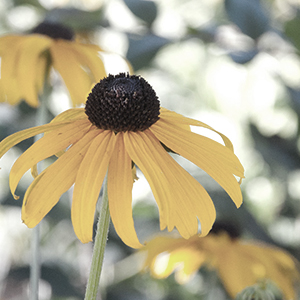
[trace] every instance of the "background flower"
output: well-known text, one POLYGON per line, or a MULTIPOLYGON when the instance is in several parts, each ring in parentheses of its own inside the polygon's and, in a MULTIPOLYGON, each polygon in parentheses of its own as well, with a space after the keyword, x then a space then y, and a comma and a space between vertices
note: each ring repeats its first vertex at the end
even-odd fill
POLYGON ((91 44, 85 44, 75 40, 74 32, 69 28, 57 23, 43 22, 31 31, 32 33, 24 35, 9 35, 0 37, 1 74, 0 85, 0 102, 6 101, 13 105, 24 99, 32 107, 37 107, 39 102, 38 95, 43 92, 44 81, 50 81, 49 74, 52 66, 60 74, 69 92, 73 105, 80 105, 86 98, 93 84, 98 81, 106 75, 104 64, 100 55, 102 50, 99 46, 91 44))
POLYGON ((229 295, 233 298, 240 292, 247 287, 263 281, 270 280, 275 283, 282 292, 285 299, 297 299, 296 288, 300 282, 299 263, 290 254, 279 248, 255 241, 248 241, 235 237, 231 237, 226 231, 221 231, 217 234, 213 232, 203 238, 195 236, 187 240, 176 238, 159 236, 146 243, 146 247, 141 250, 145 255, 144 269, 149 269, 153 277, 165 278, 173 272, 177 273, 175 277, 178 282, 182 284, 191 278, 201 267, 205 266, 216 271, 229 295))

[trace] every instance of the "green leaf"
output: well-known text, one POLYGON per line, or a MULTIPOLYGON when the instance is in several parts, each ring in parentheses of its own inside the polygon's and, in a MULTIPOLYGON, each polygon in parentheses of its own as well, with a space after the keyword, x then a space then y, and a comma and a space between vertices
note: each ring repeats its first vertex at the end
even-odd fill
POLYGON ((153 23, 157 16, 157 7, 155 2, 147 0, 124 0, 124 2, 129 9, 130 9, 133 14, 147 23, 148 27, 151 27, 152 23, 153 23))
POLYGON ((90 12, 77 9, 73 8, 56 8, 51 10, 46 14, 45 21, 56 22, 63 24, 70 27, 75 31, 88 30, 92 30, 97 26, 101 25, 102 21, 102 9, 97 10, 90 12))
POLYGON ((253 139, 255 144, 255 148, 259 151, 275 176, 279 175, 284 176, 285 173, 282 171, 289 172, 300 169, 300 158, 296 139, 284 139, 277 135, 269 136, 264 136, 258 129, 254 124, 250 124, 250 128, 253 139))
POLYGON ((239 27, 242 32, 247 35, 256 40, 265 32, 269 29, 269 19, 267 15, 261 5, 259 0, 225 0, 225 7, 229 20, 239 27))
POLYGON ((298 50, 300 50, 300 13, 299 10, 295 18, 289 21, 284 24, 284 31, 286 35, 293 43, 298 50))
MULTIPOLYGON (((63 270, 68 266, 60 264, 59 266, 54 264, 48 265, 42 265, 41 270, 41 278, 50 284, 52 289, 52 293, 53 297, 73 297, 73 299, 83 299, 83 294, 79 291, 77 286, 73 283, 75 275, 71 273, 67 273, 63 270)), ((13 285, 20 286, 27 284, 29 276, 30 271, 28 266, 23 266, 17 267, 11 269, 5 279, 7 286, 11 286, 7 284, 13 282, 13 285)), ((14 292, 10 289, 10 293, 14 292)))
POLYGON ((167 39, 153 34, 149 34, 145 36, 129 35, 129 45, 126 57, 130 62, 135 70, 137 70, 147 66, 155 56, 160 49, 164 46, 171 42, 167 39))
POLYGON ((259 53, 257 49, 251 49, 253 50, 245 51, 238 51, 230 52, 229 55, 233 61, 239 64, 245 64, 249 62, 259 53))

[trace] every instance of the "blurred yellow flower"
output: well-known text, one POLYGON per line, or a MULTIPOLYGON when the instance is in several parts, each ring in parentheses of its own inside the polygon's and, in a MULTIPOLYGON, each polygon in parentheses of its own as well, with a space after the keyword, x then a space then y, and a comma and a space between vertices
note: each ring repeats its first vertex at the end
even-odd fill
POLYGON ((297 299, 296 294, 295 287, 300 284, 299 263, 289 254, 285 251, 270 245, 255 241, 245 241, 239 238, 231 237, 226 231, 222 231, 216 234, 212 232, 208 236, 201 238, 194 236, 187 240, 180 238, 164 237, 162 236, 156 237, 146 244, 140 251, 146 254, 143 270, 149 269, 153 277, 160 278, 167 278, 173 271, 177 281, 182 284, 189 280, 203 265, 216 270, 228 294, 233 298, 246 287, 251 286, 263 280, 272 280, 282 292, 286 300, 297 299))
POLYGON ((42 23, 33 30, 31 34, 23 35, 9 35, 0 37, 1 74, 0 81, 0 102, 7 102, 13 105, 24 99, 32 107, 37 107, 39 103, 38 98, 38 94, 42 91, 43 85, 45 80, 49 80, 49 75, 50 67, 53 67, 61 76, 68 90, 73 104, 78 105, 82 103, 89 93, 93 83, 95 83, 107 75, 102 60, 99 55, 102 50, 99 46, 91 44, 85 44, 75 41, 73 32, 68 28, 56 23, 42 23))
POLYGON ((234 153, 231 142, 219 132, 226 146, 190 131, 190 125, 213 129, 205 124, 160 107, 159 101, 154 91, 147 81, 140 77, 123 73, 114 76, 110 75, 96 84, 89 96, 84 109, 71 109, 57 116, 51 123, 19 132, 8 137, 0 143, 0 157, 13 146, 23 140, 40 133, 47 133, 20 156, 13 166, 10 173, 10 188, 13 195, 23 174, 40 161, 59 152, 59 158, 39 175, 34 180, 27 190, 23 201, 22 218, 27 227, 35 227, 59 200, 60 196, 75 183, 72 206, 72 222, 76 234, 83 243, 92 241, 92 231, 96 204, 104 177, 108 170, 108 191, 109 205, 112 221, 118 234, 126 244, 136 248, 141 246, 136 234, 132 214, 132 163, 136 164, 144 174, 149 183, 159 208, 161 230, 167 227, 170 232, 175 226, 184 238, 188 238, 198 233, 198 219, 201 224, 201 235, 207 235, 215 219, 215 208, 206 190, 170 156, 163 145, 193 162, 213 178, 223 187, 238 207, 242 204, 242 196, 239 184, 234 176, 244 177, 243 167, 234 153))

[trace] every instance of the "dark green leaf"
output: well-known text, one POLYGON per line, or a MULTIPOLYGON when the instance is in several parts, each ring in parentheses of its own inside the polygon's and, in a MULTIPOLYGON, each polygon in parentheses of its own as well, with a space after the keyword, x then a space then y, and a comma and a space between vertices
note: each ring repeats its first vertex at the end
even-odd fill
POLYGON ((235 62, 239 64, 245 64, 252 60, 255 56, 259 53, 257 49, 252 49, 254 50, 244 51, 237 51, 229 53, 229 55, 232 59, 235 62))
POLYGON ((155 2, 147 0, 124 0, 125 3, 132 13, 147 23, 148 27, 150 27, 156 18, 157 16, 157 7, 155 2))
POLYGON ((259 0, 225 0, 225 8, 228 16, 231 21, 238 26, 243 33, 247 35, 256 40, 265 32, 269 29, 269 20, 267 15, 261 5, 259 0))
POLYGON ((299 10, 296 16, 296 17, 289 21, 284 24, 284 30, 286 35, 293 43, 298 50, 300 50, 300 14, 299 10))
MULTIPOLYGON (((75 274, 66 273, 62 271, 62 266, 51 265, 47 266, 43 265, 41 269, 41 278, 46 281, 51 285, 52 291, 52 295, 60 297, 76 297, 76 299, 83 299, 82 293, 78 291, 77 287, 71 282, 75 274)), ((9 283, 15 284, 13 285, 22 286, 23 282, 28 281, 29 277, 29 273, 30 271, 28 265, 23 267, 19 267, 11 269, 5 281, 7 286, 13 286, 9 283)), ((11 295, 12 295, 13 291, 5 291, 11 295)))
POLYGON ((88 30, 92 30, 97 26, 101 25, 102 19, 102 11, 101 9, 91 12, 81 10, 73 8, 57 8, 50 11, 46 14, 45 21, 53 22, 57 22, 65 25, 71 27, 74 31, 88 30))
POLYGON ((292 140, 284 139, 277 135, 269 136, 265 136, 259 132, 258 128, 253 124, 251 124, 250 127, 253 139, 255 144, 255 148, 260 152, 264 159, 268 164, 275 176, 279 174, 285 175, 282 171, 289 172, 295 170, 300 169, 300 158, 296 140, 292 140))
POLYGON ((300 118, 300 90, 290 87, 286 86, 288 92, 289 92, 291 103, 292 101, 292 106, 295 111, 300 118))
POLYGON ((129 45, 127 53, 127 58, 132 64, 134 69, 137 70, 144 67, 148 65, 155 56, 158 51, 164 46, 170 42, 168 39, 151 34, 145 36, 129 35, 129 45))

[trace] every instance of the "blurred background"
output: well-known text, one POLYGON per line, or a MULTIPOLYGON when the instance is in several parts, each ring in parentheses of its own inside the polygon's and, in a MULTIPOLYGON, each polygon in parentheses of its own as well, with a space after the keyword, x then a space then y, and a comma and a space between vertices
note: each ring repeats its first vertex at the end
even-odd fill
MULTIPOLYGON (((143 76, 154 88, 161 102, 161 106, 204 122, 225 134, 233 143, 236 153, 247 171, 241 187, 245 198, 241 209, 236 209, 232 201, 220 187, 202 171, 182 158, 177 159, 208 191, 215 203, 218 219, 232 219, 239 226, 244 238, 258 239, 283 248, 300 260, 300 160, 299 152, 300 80, 300 0, 132 0, 27 0, 0 0, 0 35, 26 33, 45 19, 70 26, 77 34, 106 51, 105 61, 109 72, 114 74, 124 71, 124 64, 120 56, 125 57, 132 65, 136 74, 143 76)), ((101 299, 143 300, 190 299, 229 299, 215 273, 202 268, 191 282, 179 286, 172 275, 165 280, 152 279, 148 273, 138 273, 142 262, 140 256, 132 249, 123 244, 111 225, 101 282, 101 299)), ((82 245, 74 234, 70 219, 70 196, 67 192, 41 223, 41 271, 40 300, 65 299, 72 300, 83 299, 92 253, 92 243, 82 245)), ((30 139, 11 149, 1 160, 0 188, 0 300, 27 299, 30 256, 30 242, 31 230, 21 223, 20 210, 22 201, 14 201, 8 186, 8 175, 13 162, 34 140, 30 139)), ((136 228, 141 241, 145 242, 159 232, 158 209, 148 184, 139 171, 139 179, 133 186, 133 210, 136 228)), ((0 139, 22 129, 35 125, 36 110, 23 102, 16 106, 11 106, 7 103, 0 103, 0 139)), ((71 103, 65 86, 58 79, 48 100, 49 119, 68 108, 71 103)), ((29 173, 24 176, 16 194, 22 196, 32 179, 29 173)))

